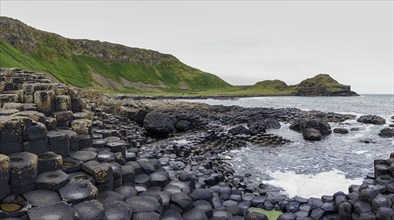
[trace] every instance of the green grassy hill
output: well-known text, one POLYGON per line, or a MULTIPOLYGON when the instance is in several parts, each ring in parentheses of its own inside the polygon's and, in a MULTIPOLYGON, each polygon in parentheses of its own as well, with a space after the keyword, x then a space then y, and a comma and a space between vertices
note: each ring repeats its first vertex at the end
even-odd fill
POLYGON ((305 96, 353 96, 358 94, 350 90, 350 86, 340 84, 330 76, 327 74, 319 74, 311 78, 306 79, 295 85, 288 85, 284 82, 280 80, 267 80, 259 82, 252 86, 246 88, 242 92, 257 95, 255 94, 275 95, 282 95, 305 96))
POLYGON ((49 73, 62 82, 84 88, 95 88, 129 92, 192 92, 210 90, 222 91, 234 89, 234 87, 216 76, 185 65, 172 55, 164 54, 155 51, 129 47, 105 42, 67 39, 56 34, 46 32, 35 29, 17 20, 6 17, 0 17, 0 67, 18 67, 24 69, 49 73))
POLYGON ((252 86, 237 87, 229 84, 217 76, 186 65, 170 54, 163 54, 156 51, 137 48, 132 48, 112 43, 88 40, 68 39, 56 34, 35 29, 15 19, 0 16, 0 67, 17 68, 48 73, 55 77, 61 82, 83 88, 90 88, 112 92, 121 92, 141 94, 210 96, 211 95, 246 96, 271 95, 297 95, 306 96, 357 95, 350 90, 350 86, 340 84, 328 75, 321 74, 303 81, 297 85, 289 85, 279 80, 267 80, 259 82, 252 86))

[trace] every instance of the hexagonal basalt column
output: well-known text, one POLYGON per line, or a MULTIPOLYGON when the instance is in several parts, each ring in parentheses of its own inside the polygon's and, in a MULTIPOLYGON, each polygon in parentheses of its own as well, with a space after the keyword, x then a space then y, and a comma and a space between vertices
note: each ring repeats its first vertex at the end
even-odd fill
POLYGON ((8 154, 13 153, 20 152, 22 149, 22 128, 21 124, 19 120, 11 117, 6 117, 4 118, 0 118, 0 153, 8 154))
POLYGON ((24 219, 21 217, 25 216, 28 210, 31 209, 32 205, 21 196, 19 195, 9 195, 0 202, 0 219, 15 218, 19 218, 24 219))
POLYGON ((46 172, 48 171, 52 171, 60 169, 62 169, 63 161, 62 156, 54 153, 55 152, 45 152, 45 153, 38 155, 38 173, 46 172))
POLYGON ((67 95, 58 95, 56 96, 55 97, 55 111, 67 111, 71 110, 71 97, 67 95))
POLYGON ((63 200, 74 204, 88 200, 94 199, 96 198, 98 194, 98 190, 90 181, 84 180, 76 180, 70 182, 63 187, 59 190, 61 196, 63 200))
POLYGON ((92 136, 92 121, 87 119, 79 119, 71 122, 71 126, 72 130, 76 132, 77 134, 88 135, 92 136))
POLYGON ((57 191, 66 184, 70 181, 69 175, 60 170, 55 170, 57 171, 52 171, 44 172, 38 175, 36 182, 37 189, 56 191, 57 191))
POLYGON ((0 200, 4 198, 6 196, 10 194, 10 184, 9 186, 10 175, 9 170, 10 172, 10 158, 5 155, 0 154, 0 200))
POLYGON ((34 154, 26 152, 21 153, 9 154, 10 162, 10 183, 12 192, 18 194, 26 192, 30 190, 34 189, 34 185, 37 177, 38 157, 34 154))
POLYGON ((112 180, 113 182, 113 173, 112 166, 108 163, 100 163, 96 161, 90 161, 82 164, 82 170, 91 175, 95 178, 95 181, 99 184, 103 184, 108 183, 112 180))
POLYGON ((49 116, 54 109, 54 92, 52 91, 47 91, 39 90, 41 91, 36 91, 34 94, 34 103, 36 104, 37 108, 40 112, 42 112, 47 116, 49 116))
POLYGON ((71 123, 71 122, 73 119, 73 113, 70 111, 61 111, 53 113, 54 118, 57 120, 57 126, 60 127, 70 127, 71 123))
POLYGON ((37 122, 31 126, 25 129, 24 132, 23 138, 25 142, 23 144, 23 150, 29 152, 33 153, 37 155, 46 152, 48 149, 47 130, 45 125, 41 123, 37 122))
POLYGON ((77 212, 73 209, 67 204, 63 202, 58 203, 47 206, 35 207, 28 211, 28 215, 30 220, 44 220, 59 219, 70 220, 79 219, 77 212))
POLYGON ((49 145, 49 150, 53 152, 62 156, 63 157, 67 157, 69 153, 69 138, 67 134, 62 133, 55 131, 51 131, 47 133, 47 134, 49 145))

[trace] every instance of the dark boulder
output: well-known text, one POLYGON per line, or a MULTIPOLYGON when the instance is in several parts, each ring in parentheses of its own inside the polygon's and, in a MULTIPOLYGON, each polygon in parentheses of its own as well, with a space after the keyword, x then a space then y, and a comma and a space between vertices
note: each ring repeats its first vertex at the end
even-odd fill
POLYGON ((321 135, 326 136, 330 134, 331 134, 331 127, 327 122, 316 119, 308 120, 303 119, 299 119, 293 123, 290 127, 291 130, 297 131, 303 133, 308 129, 310 129, 310 128, 318 130, 321 134, 321 135))
POLYGON ((333 129, 333 131, 334 133, 345 134, 349 133, 349 130, 345 128, 337 128, 333 129))
POLYGON ((303 133, 303 136, 305 140, 318 141, 322 139, 322 135, 320 131, 316 129, 312 128, 310 128, 306 129, 303 133))
POLYGON ((385 128, 381 130, 379 134, 379 136, 386 138, 390 138, 394 137, 394 128, 385 128))
POLYGON ((245 127, 241 125, 237 126, 233 128, 232 128, 227 132, 233 135, 237 135, 242 134, 246 135, 250 135, 253 133, 250 130, 245 127))
POLYGON ((374 115, 364 115, 360 117, 357 120, 358 122, 368 124, 382 125, 385 124, 385 119, 382 118, 382 117, 374 115))
POLYGON ((151 135, 159 137, 168 137, 170 133, 174 132, 174 128, 175 124, 174 119, 162 113, 156 112, 151 112, 146 115, 146 116, 144 120, 144 127, 151 135))

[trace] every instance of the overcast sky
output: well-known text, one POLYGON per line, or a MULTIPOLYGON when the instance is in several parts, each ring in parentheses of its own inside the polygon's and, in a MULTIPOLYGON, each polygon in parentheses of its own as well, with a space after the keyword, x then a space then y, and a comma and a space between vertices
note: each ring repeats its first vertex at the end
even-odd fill
POLYGON ((38 29, 57 33, 69 38, 81 38, 113 42, 133 47, 147 48, 174 55, 186 64, 217 75, 230 83, 239 85, 252 84, 258 81, 269 79, 281 79, 290 84, 295 84, 306 78, 321 73, 327 73, 342 83, 351 85, 353 90, 360 93, 381 93, 390 94, 394 93, 393 55, 393 1, 235 1, 86 1, 82 2, 72 1, 1 1, 1 15, 18 19, 38 29))

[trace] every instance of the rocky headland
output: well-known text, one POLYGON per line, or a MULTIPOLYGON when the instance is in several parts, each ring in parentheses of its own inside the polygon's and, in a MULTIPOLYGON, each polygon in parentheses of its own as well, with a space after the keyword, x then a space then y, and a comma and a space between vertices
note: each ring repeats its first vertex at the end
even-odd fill
MULTIPOLYGON (((242 175, 236 173, 229 162, 227 151, 246 146, 249 142, 264 146, 279 146, 291 141, 281 136, 270 134, 270 129, 281 129, 281 122, 291 123, 291 129, 300 133, 306 140, 318 141, 333 133, 328 122, 342 122, 357 117, 353 115, 307 111, 291 108, 276 109, 270 108, 245 108, 234 106, 215 106, 171 100, 155 100, 137 99, 71 87, 51 81, 42 74, 16 69, 2 69, 0 75, 0 218, 43 219, 184 219, 188 220, 219 219, 269 219, 263 210, 273 210, 280 211, 278 219, 394 219, 394 152, 388 159, 374 160, 374 175, 368 175, 360 185, 349 186, 348 192, 339 192, 319 198, 291 198, 268 191, 263 183, 257 185, 249 181, 253 173, 242 175)), ((369 115, 357 118, 359 123, 370 123, 382 126, 381 138, 393 138, 394 128, 384 125, 388 123, 378 116, 369 115)), ((337 133, 348 134, 346 129, 333 129, 337 133)))

